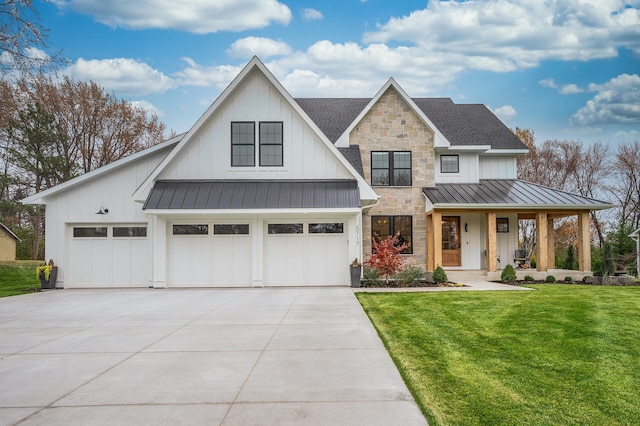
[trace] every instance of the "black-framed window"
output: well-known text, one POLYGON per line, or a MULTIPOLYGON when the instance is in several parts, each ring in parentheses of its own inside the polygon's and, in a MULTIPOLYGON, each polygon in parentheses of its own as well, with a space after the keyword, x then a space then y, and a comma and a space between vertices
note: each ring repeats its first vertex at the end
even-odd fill
POLYGON ((259 127, 260 141, 259 139, 260 149, 260 158, 259 162, 260 166, 283 166, 283 122, 260 122, 259 127))
POLYGON ((412 216, 372 216, 371 220, 372 238, 386 238, 387 236, 394 235, 399 232, 400 234, 398 240, 399 244, 408 243, 411 245, 400 252, 404 254, 413 254, 412 235, 412 216))
POLYGON ((231 122, 231 165, 240 167, 255 166, 255 122, 231 122))
POLYGON ((412 182, 411 165, 411 151, 375 151, 371 153, 371 181, 373 186, 411 186, 412 182))
POLYGON ((173 225, 173 235, 208 235, 208 230, 209 226, 206 224, 184 224, 182 225, 173 225))
POLYGON ((127 227, 113 226, 113 238, 121 238, 142 237, 147 237, 147 226, 131 226, 127 227))
POLYGON ((508 233, 509 231, 509 219, 507 218, 497 218, 496 221, 496 229, 498 233, 508 233))
POLYGON ((441 173, 459 173, 459 155, 440 155, 440 169, 441 173))
POLYGON ((249 235, 249 224, 214 224, 214 235, 249 235))
POLYGON ((107 238, 107 227, 73 227, 73 238, 107 238))

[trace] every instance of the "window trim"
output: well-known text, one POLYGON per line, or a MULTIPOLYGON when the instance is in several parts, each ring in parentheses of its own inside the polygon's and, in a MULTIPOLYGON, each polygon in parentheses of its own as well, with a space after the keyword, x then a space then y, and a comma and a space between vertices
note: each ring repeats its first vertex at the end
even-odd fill
POLYGON ((259 150, 258 154, 259 160, 258 162, 260 167, 282 167, 284 163, 284 126, 282 121, 259 121, 258 124, 258 140, 259 150), (262 124, 280 124, 280 143, 262 143, 262 124), (262 146, 280 146, 280 164, 274 164, 266 165, 262 164, 263 160, 262 155, 262 146))
POLYGON ((444 174, 456 173, 460 173, 460 166, 459 155, 457 154, 447 154, 445 155, 440 155, 440 172, 444 174), (445 171, 443 165, 443 160, 445 157, 456 158, 456 166, 457 166, 455 171, 445 171))
MULTIPOLYGON (((410 218, 410 245, 407 252, 401 252, 398 254, 405 255, 410 255, 414 253, 413 250, 414 245, 413 242, 413 215, 371 215, 371 238, 374 238, 374 229, 373 223, 376 218, 382 218, 386 217, 389 218, 389 227, 390 235, 395 235, 395 218, 410 218)), ((371 250, 373 253, 373 244, 371 250)))
POLYGON ((410 187, 413 186, 412 175, 412 151, 402 150, 404 151, 371 151, 371 168, 370 179, 372 186, 406 187, 410 187), (396 169, 401 170, 409 170, 409 185, 396 185, 395 180, 394 173, 396 169), (379 154, 384 153, 388 154, 388 168, 373 168, 373 160, 374 154, 379 154), (388 176, 389 184, 374 184, 373 174, 374 170, 388 170, 388 176), (395 153, 409 153, 409 168, 402 167, 397 169, 395 166, 395 153))
POLYGON ((230 161, 231 167, 255 167, 256 164, 255 159, 256 154, 255 139, 255 121, 231 121, 230 126, 230 140, 231 144, 230 157, 230 161), (234 133, 233 130, 234 124, 252 124, 253 130, 253 140, 251 144, 247 143, 234 143, 233 138, 234 133), (252 146, 252 165, 238 165, 234 164, 234 146, 252 146))

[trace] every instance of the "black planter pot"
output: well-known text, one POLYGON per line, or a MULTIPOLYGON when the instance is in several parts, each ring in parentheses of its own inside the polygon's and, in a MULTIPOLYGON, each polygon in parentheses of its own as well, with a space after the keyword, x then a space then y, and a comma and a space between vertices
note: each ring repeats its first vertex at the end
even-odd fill
POLYGON ((44 275, 45 274, 41 274, 40 278, 41 286, 42 289, 55 289, 55 283, 56 285, 58 267, 54 266, 51 271, 49 276, 49 280, 45 280, 44 275))
POLYGON ((361 274, 362 266, 355 266, 351 265, 350 267, 351 279, 351 287, 360 287, 361 281, 361 274))

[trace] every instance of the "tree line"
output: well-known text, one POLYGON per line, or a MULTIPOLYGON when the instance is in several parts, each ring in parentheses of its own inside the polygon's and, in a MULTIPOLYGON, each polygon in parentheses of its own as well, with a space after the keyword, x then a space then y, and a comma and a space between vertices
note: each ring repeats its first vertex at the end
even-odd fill
POLYGON ((58 78, 55 74, 25 73, 17 80, 0 80, 0 220, 11 228, 25 242, 18 249, 18 258, 42 258, 43 254, 44 214, 41 208, 21 205, 20 200, 25 197, 52 187, 82 174, 98 168, 162 141, 165 136, 165 126, 157 117, 108 92, 96 83, 75 81, 69 77, 58 78))
MULTIPOLYGON (((640 142, 636 140, 621 143, 614 148, 603 142, 587 144, 574 140, 548 140, 540 145, 536 144, 534 130, 517 128, 513 131, 525 144, 529 149, 529 153, 518 158, 517 163, 519 179, 603 201, 612 202, 616 207, 610 211, 591 212, 593 250, 594 257, 592 262, 595 273, 602 265, 601 250, 607 243, 611 243, 615 263, 629 270, 635 270, 635 242, 628 236, 636 229, 640 228, 640 142)), ((557 266, 571 269, 577 225, 573 217, 558 222, 555 226, 557 266)), ((531 255, 535 242, 531 223, 521 220, 520 227, 521 244, 531 255)))

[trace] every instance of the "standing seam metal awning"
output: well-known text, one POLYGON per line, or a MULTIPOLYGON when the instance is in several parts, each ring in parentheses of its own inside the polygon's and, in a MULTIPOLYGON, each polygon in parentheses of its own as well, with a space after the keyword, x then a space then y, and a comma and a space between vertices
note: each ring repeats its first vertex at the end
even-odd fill
POLYGON ((191 180, 161 180, 156 181, 143 206, 143 210, 190 210, 241 209, 326 208, 360 208, 360 196, 357 181, 353 180, 191 180))
POLYGON ((481 180, 476 184, 436 184, 434 188, 423 188, 423 193, 436 208, 530 208, 583 209, 596 210, 614 207, 609 203, 546 187, 525 181, 493 179, 494 180, 481 180))

